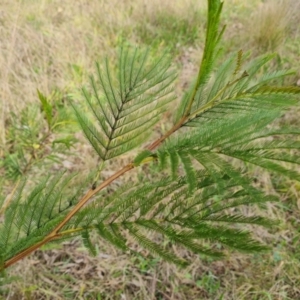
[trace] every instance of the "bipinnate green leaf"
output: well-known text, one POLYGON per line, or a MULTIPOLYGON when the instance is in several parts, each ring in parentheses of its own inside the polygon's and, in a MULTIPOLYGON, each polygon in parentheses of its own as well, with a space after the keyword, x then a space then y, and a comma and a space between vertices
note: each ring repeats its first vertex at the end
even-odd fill
POLYGON ((13 200, 5 211, 5 217, 4 221, 0 226, 0 248, 3 249, 3 255, 6 260, 12 257, 21 251, 33 245, 43 239, 48 232, 61 221, 65 214, 71 207, 75 205, 80 189, 82 188, 81 184, 74 193, 70 192, 66 196, 65 190, 69 186, 75 175, 66 176, 61 172, 57 176, 51 177, 49 176, 45 178, 28 193, 24 192, 26 180, 21 181, 13 196, 13 200))
POLYGON ((268 247, 254 240, 250 231, 243 229, 244 224, 256 225, 271 227, 276 225, 275 220, 269 220, 261 216, 246 216, 238 212, 240 207, 261 204, 271 201, 277 201, 277 197, 267 196, 259 190, 251 186, 250 179, 243 173, 235 174, 231 171, 226 173, 223 169, 215 169, 212 177, 213 170, 203 170, 195 171, 195 182, 194 193, 190 193, 189 176, 184 176, 175 181, 171 177, 165 178, 158 178, 152 182, 142 182, 134 186, 130 185, 111 195, 100 205, 90 204, 69 224, 70 228, 85 230, 96 229, 101 238, 124 250, 132 250, 127 241, 129 235, 141 246, 157 256, 182 266, 186 265, 188 262, 177 256, 167 244, 170 243, 187 248, 196 253, 216 257, 221 257, 225 255, 225 248, 230 248, 247 252, 268 250, 268 247), (216 243, 224 245, 216 250, 216 243), (163 247, 161 241, 167 245, 163 247))
POLYGON ((149 50, 139 51, 136 49, 132 51, 126 47, 122 47, 119 56, 116 74, 112 74, 110 70, 111 68, 106 60, 104 68, 101 68, 99 64, 96 65, 97 74, 90 77, 91 88, 89 90, 84 87, 83 92, 84 98, 88 105, 90 111, 94 118, 84 113, 74 104, 72 104, 76 114, 79 123, 89 141, 100 157, 105 160, 118 156, 140 145, 151 135, 151 131, 153 127, 160 119, 161 113, 165 111, 166 105, 171 101, 175 99, 172 86, 173 82, 176 77, 173 72, 169 70, 170 66, 170 61, 166 54, 156 58, 150 58, 149 50))
POLYGON ((235 60, 233 55, 219 67, 217 71, 209 82, 202 86, 198 93, 196 94, 195 99, 199 99, 197 107, 193 106, 188 119, 184 124, 186 126, 201 126, 206 122, 231 116, 251 113, 253 116, 268 112, 272 113, 276 111, 281 112, 298 103, 298 96, 300 93, 300 88, 295 86, 286 87, 274 86, 270 84, 275 80, 292 74, 292 71, 279 71, 258 76, 258 74, 263 66, 272 59, 275 55, 265 55, 254 60, 244 67, 240 65, 241 71, 235 74, 235 64, 238 63, 239 55, 235 60))

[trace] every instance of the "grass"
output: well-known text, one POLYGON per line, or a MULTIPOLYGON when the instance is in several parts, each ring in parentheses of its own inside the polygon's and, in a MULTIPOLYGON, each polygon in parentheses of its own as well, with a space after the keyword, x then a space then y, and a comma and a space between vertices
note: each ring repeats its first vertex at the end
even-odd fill
MULTIPOLYGON (((95 60, 100 60, 107 56, 114 58, 115 48, 124 40, 132 44, 152 45, 155 52, 170 47, 176 66, 180 73, 179 87, 184 87, 194 75, 203 45, 205 20, 205 6, 202 1, 184 0, 172 1, 118 0, 104 1, 30 1, 20 1, 6 1, 1 5, 5 14, 0 15, 2 42, 0 50, 0 63, 2 67, 0 75, 0 158, 4 147, 8 147, 11 141, 8 136, 12 113, 18 115, 25 106, 39 104, 36 88, 48 96, 56 89, 64 96, 77 93, 77 88, 87 82, 87 76, 93 69, 95 60)), ((258 238, 274 245, 273 252, 256 255, 246 255, 231 253, 221 262, 194 255, 187 250, 175 249, 183 256, 193 257, 194 264, 183 270, 157 259, 146 253, 147 258, 121 253, 109 245, 99 243, 97 257, 91 257, 77 241, 67 242, 59 248, 49 248, 38 251, 9 270, 14 279, 0 291, 0 299, 167 299, 247 299, 255 300, 268 299, 277 300, 300 299, 300 258, 299 254, 300 226, 300 184, 264 174, 259 179, 258 184, 279 194, 282 202, 268 205, 267 214, 279 219, 281 223, 274 236, 264 231, 257 231, 258 238)), ((300 53, 299 4, 294 1, 253 1, 229 0, 225 2, 224 23, 228 24, 225 39, 224 51, 252 49, 254 55, 270 50, 279 52, 276 64, 295 68, 297 72, 291 79, 291 84, 296 84, 300 77, 299 59, 300 53)), ((81 171, 95 165, 96 159, 91 149, 80 142, 76 148, 77 156, 70 162, 74 169, 81 171)), ((291 122, 299 117, 299 112, 295 111, 287 116, 291 122)), ((115 164, 123 164, 127 158, 123 157, 115 164)), ((77 134, 79 141, 83 138, 77 134)), ((111 165, 112 170, 118 166, 111 165)))
POLYGON ((251 17, 248 22, 249 22, 248 29, 249 27, 249 35, 255 48, 259 51, 263 52, 268 51, 273 51, 277 49, 284 41, 285 43, 286 38, 292 29, 291 22, 292 17, 298 19, 297 12, 300 8, 299 4, 288 0, 279 0, 277 1, 269 1, 261 3, 258 7, 257 11, 251 17))
POLYGON ((155 44, 162 45, 175 49, 175 53, 180 51, 183 47, 192 46, 201 40, 199 30, 202 26, 200 28, 201 21, 205 20, 204 10, 197 9, 190 7, 191 11, 190 15, 186 15, 176 14, 167 10, 158 11, 152 15, 146 14, 146 22, 137 25, 135 32, 139 42, 147 45, 151 45, 155 44))

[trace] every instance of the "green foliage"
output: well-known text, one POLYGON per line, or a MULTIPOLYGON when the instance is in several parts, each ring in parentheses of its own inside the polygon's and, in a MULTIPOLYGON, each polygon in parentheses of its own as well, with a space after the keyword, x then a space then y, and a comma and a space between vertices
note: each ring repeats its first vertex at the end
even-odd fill
POLYGON ((220 1, 208 1, 208 21, 206 33, 206 40, 203 54, 201 63, 196 81, 192 86, 190 90, 186 93, 181 102, 178 111, 176 115, 176 122, 182 117, 190 113, 192 106, 198 108, 202 100, 201 93, 206 84, 210 77, 213 68, 215 63, 216 63, 219 52, 219 43, 225 29, 225 25, 219 33, 220 16, 222 9, 223 3, 220 1))
POLYGON ((29 246, 41 240, 50 228, 62 219, 61 213, 70 207, 75 198, 71 197, 67 203, 62 202, 62 191, 70 180, 70 176, 61 181, 61 174, 51 180, 47 177, 29 193, 24 200, 22 196, 26 182, 26 181, 21 182, 16 191, 12 202, 5 212, 5 221, 0 228, 1 236, 2 238, 0 244, 1 252, 5 260, 10 258, 29 246))
POLYGON ((49 129, 51 128, 52 120, 52 112, 53 108, 45 96, 38 90, 37 89, 39 100, 40 100, 42 105, 42 109, 45 114, 49 129))
POLYGON ((86 100, 96 121, 83 114, 77 106, 73 103, 72 104, 79 122, 87 138, 102 160, 106 160, 120 155, 138 146, 148 138, 152 128, 159 120, 161 114, 165 109, 166 104, 175 99, 173 92, 172 84, 175 78, 174 73, 169 71, 170 64, 170 60, 164 56, 149 62, 148 49, 138 53, 137 49, 131 51, 127 48, 121 48, 118 63, 117 75, 113 77, 110 73, 108 62, 106 59, 105 67, 101 69, 99 64, 96 65, 97 71, 97 78, 90 76, 91 88, 91 92, 84 88, 83 93, 86 100))
MULTIPOLYGON (((291 74, 288 70, 268 73, 263 68, 274 56, 265 54, 246 65, 242 50, 231 56, 216 69, 215 65, 219 54, 219 43, 224 29, 219 30, 222 3, 218 0, 210 0, 208 7, 208 25, 203 57, 197 78, 183 97, 175 114, 175 125, 163 136, 145 148, 142 144, 150 138, 156 124, 174 97, 172 85, 176 75, 169 69, 170 61, 165 54, 151 61, 147 49, 141 52, 124 47, 120 50, 116 72, 106 61, 103 68, 96 64, 96 77, 90 76, 90 88, 83 88, 83 95, 87 106, 71 103, 78 121, 86 137, 103 162, 125 153, 136 147, 141 147, 139 154, 126 166, 97 187, 93 187, 80 199, 85 183, 75 191, 67 188, 74 175, 48 177, 29 192, 25 191, 26 181, 21 181, 15 191, 10 206, 4 210, 5 221, 0 225, 0 262, 4 268, 6 263, 40 243, 81 235, 84 245, 95 255, 96 249, 90 236, 90 231, 94 230, 101 239, 114 245, 124 251, 135 251, 128 242, 129 237, 151 253, 184 267, 190 262, 175 254, 171 245, 176 244, 198 254, 221 258, 231 249, 247 252, 267 250, 268 247, 255 240, 251 233, 251 226, 262 226, 272 228, 277 222, 258 215, 244 215, 241 208, 254 206, 263 209, 266 201, 277 201, 276 196, 266 194, 254 185, 248 171, 251 166, 278 173, 294 180, 300 180, 300 175, 296 168, 300 163, 297 155, 299 148, 299 129, 291 127, 276 127, 273 122, 299 102, 300 88, 277 86, 275 81, 291 74), (139 183, 124 185, 109 193, 101 190, 124 173, 147 163, 158 164, 160 170, 150 182, 145 175, 139 183), (94 201, 86 203, 94 195, 94 201)), ((49 129, 53 128, 52 107, 46 97, 38 93, 49 129)), ((143 174, 144 170, 140 167, 137 171, 143 174)))
MULTIPOLYGON (((185 176, 175 181, 170 178, 160 179, 151 183, 140 183, 133 187, 128 187, 106 198, 105 202, 100 205, 91 204, 81 211, 69 224, 67 228, 97 229, 102 238, 107 239, 123 250, 127 248, 123 232, 127 231, 136 241, 151 252, 156 254, 167 260, 183 265, 187 263, 180 258, 176 257, 169 247, 162 248, 160 239, 156 242, 148 238, 149 232, 155 233, 154 237, 160 236, 164 240, 184 246, 197 253, 219 257, 223 255, 221 250, 215 249, 215 242, 244 251, 256 251, 267 248, 252 240, 249 231, 236 227, 230 227, 226 225, 244 223, 268 226, 273 226, 274 222, 257 216, 253 217, 246 217, 235 212, 230 213, 228 209, 243 205, 256 204, 274 200, 274 197, 267 197, 259 190, 252 188, 246 190, 237 182, 225 175, 221 178, 214 179, 209 172, 199 171, 195 173, 196 182, 195 191, 192 195, 189 190, 189 178, 185 176), (213 242, 209 247, 208 241, 213 242)), ((100 201, 101 195, 96 203, 100 201)))

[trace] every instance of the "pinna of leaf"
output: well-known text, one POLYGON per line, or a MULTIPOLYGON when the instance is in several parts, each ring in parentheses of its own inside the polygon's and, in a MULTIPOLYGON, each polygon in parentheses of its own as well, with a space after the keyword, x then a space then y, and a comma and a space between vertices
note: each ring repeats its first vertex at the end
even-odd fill
MULTIPOLYGON (((299 173, 295 168, 300 162, 291 152, 299 150, 299 128, 291 127, 276 128, 269 125, 292 106, 298 104, 300 87, 282 87, 271 85, 277 80, 292 73, 288 70, 261 74, 265 66, 275 55, 266 54, 246 64, 242 51, 232 55, 215 69, 219 53, 219 45, 224 29, 219 30, 223 3, 218 0, 208 0, 208 18, 205 47, 197 78, 182 98, 175 114, 173 127, 158 139, 147 146, 128 164, 97 186, 93 185, 82 197, 78 198, 84 189, 85 183, 70 196, 66 190, 73 177, 60 175, 43 181, 26 196, 24 192, 25 182, 20 184, 9 207, 5 211, 5 221, 0 226, 0 262, 3 269, 15 263, 46 243, 80 235, 85 245, 93 255, 97 253, 90 236, 90 231, 95 231, 104 240, 123 250, 132 250, 128 242, 129 236, 150 252, 164 259, 185 266, 188 261, 176 255, 168 245, 163 246, 162 239, 188 249, 196 253, 218 257, 223 256, 228 248, 249 252, 263 250, 269 248, 254 239, 245 224, 273 227, 276 222, 259 216, 247 216, 242 214, 241 206, 257 205, 262 208, 267 201, 277 201, 276 197, 254 187, 246 169, 252 165, 296 180, 300 179, 299 173), (169 176, 164 171, 151 181, 144 181, 134 184, 125 184, 108 196, 102 190, 121 176, 145 163, 157 163, 162 170, 169 170, 169 176), (95 201, 89 201, 93 196, 95 201)), ((116 75, 111 70, 107 60, 102 68, 97 63, 95 76, 90 76, 90 87, 82 89, 87 109, 72 101, 76 117, 87 139, 103 162, 114 158, 144 144, 170 103, 175 106, 173 86, 176 77, 170 69, 170 59, 165 55, 153 59, 149 49, 142 51, 123 46, 120 50, 116 75)), ((40 97, 46 113, 47 103, 40 97)))

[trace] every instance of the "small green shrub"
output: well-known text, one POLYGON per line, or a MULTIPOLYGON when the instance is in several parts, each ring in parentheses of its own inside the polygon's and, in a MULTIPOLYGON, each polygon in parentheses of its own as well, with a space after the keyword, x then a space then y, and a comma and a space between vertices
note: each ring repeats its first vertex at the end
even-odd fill
POLYGON ((0 170, 3 170, 6 178, 14 181, 27 174, 34 165, 37 168, 45 167, 54 162, 60 162, 59 155, 62 154, 70 155, 69 151, 76 141, 72 133, 74 133, 70 125, 74 124, 74 119, 70 114, 69 108, 67 109, 61 94, 56 91, 51 96, 47 97, 38 91, 38 95, 40 102, 40 106, 30 104, 22 110, 18 115, 13 112, 7 117, 7 128, 5 137, 6 143, 5 147, 2 149, 3 153, 3 159, 0 163, 0 170))

